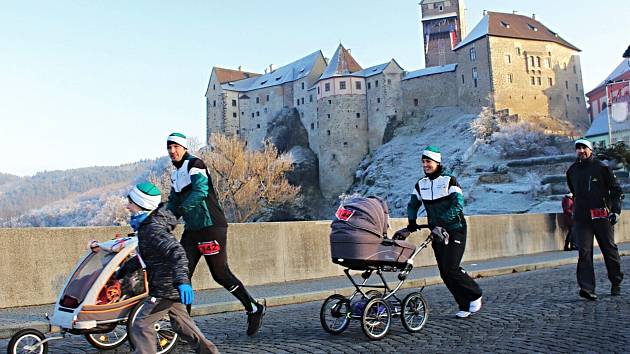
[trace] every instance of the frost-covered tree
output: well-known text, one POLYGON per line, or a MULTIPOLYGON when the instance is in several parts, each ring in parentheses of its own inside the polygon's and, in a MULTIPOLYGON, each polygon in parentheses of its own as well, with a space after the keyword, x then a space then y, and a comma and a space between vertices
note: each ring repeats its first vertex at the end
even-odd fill
POLYGON ((127 225, 127 221, 129 220, 129 213, 126 208, 127 203, 127 199, 123 197, 114 195, 116 196, 109 196, 95 216, 89 223, 91 226, 112 226, 110 225, 120 226, 127 225))

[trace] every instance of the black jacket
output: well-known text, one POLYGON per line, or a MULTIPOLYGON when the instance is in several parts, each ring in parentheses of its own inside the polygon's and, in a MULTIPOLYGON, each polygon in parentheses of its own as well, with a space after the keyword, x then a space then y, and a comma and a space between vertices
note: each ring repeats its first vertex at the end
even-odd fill
MULTIPOLYGON (((141 223, 137 233, 138 241, 138 252, 145 265, 149 284, 149 296, 179 301, 180 297, 177 286, 181 284, 190 284, 188 273, 188 261, 184 250, 180 243, 176 240, 172 232, 178 222, 173 213, 161 205, 141 223)), ((116 276, 121 279, 126 273, 136 270, 140 265, 140 260, 136 257, 125 263, 116 276)))
POLYGON ((566 174, 568 186, 574 197, 573 220, 578 221, 587 221, 591 220, 590 211, 592 209, 606 208, 611 212, 619 214, 621 211, 621 202, 623 198, 623 194, 615 176, 610 168, 603 162, 591 156, 589 159, 577 161, 570 166, 566 174))

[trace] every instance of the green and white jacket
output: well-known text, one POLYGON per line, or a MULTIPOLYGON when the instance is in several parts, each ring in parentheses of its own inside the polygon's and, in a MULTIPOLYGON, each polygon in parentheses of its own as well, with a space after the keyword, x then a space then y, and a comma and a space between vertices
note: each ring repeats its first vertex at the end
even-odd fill
POLYGON ((417 217, 417 213, 423 203, 426 210, 428 222, 431 227, 439 226, 443 227, 448 231, 458 230, 465 227, 465 221, 463 213, 464 201, 462 190, 455 177, 440 171, 430 176, 426 176, 417 182, 411 195, 407 210, 408 219, 410 224, 415 224, 417 217))
POLYGON ((205 163, 200 159, 190 154, 186 153, 181 161, 173 163, 176 169, 171 176, 171 191, 168 199, 167 208, 173 212, 177 217, 183 217, 185 224, 185 229, 193 231, 212 226, 223 227, 227 227, 226 218, 220 205, 205 163))

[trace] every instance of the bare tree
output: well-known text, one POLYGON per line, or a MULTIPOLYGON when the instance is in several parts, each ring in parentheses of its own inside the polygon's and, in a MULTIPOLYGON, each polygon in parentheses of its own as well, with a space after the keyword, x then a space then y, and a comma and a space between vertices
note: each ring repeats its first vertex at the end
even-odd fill
POLYGON ((170 191, 171 185, 171 175, 174 168, 170 163, 169 166, 164 169, 162 173, 158 174, 154 173, 155 172, 150 172, 148 176, 148 180, 153 184, 160 190, 161 194, 161 201, 164 202, 167 200, 170 191))
POLYGON ((229 137, 219 134, 211 134, 210 148, 199 152, 198 156, 206 162, 212 175, 218 197, 229 219, 236 222, 247 222, 254 216, 270 210, 272 208, 295 200, 300 190, 299 187, 290 185, 284 174, 292 170, 292 157, 288 154, 280 154, 273 144, 269 141, 265 141, 263 151, 251 151, 247 150, 244 142, 235 137, 229 137))
POLYGON ((129 213, 126 208, 127 202, 126 198, 115 195, 107 198, 103 205, 92 220, 90 220, 89 224, 95 226, 109 226, 113 225, 118 226, 126 225, 129 218, 129 213))

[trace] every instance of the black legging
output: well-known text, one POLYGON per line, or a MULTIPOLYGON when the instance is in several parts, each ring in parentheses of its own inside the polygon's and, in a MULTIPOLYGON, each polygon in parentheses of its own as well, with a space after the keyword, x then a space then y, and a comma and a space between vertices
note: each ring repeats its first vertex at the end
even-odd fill
POLYGON ((247 291, 242 283, 230 270, 227 261, 227 227, 209 227, 199 230, 193 231, 189 230, 185 230, 181 239, 181 243, 187 255, 189 268, 189 277, 192 278, 195 268, 203 254, 198 247, 201 244, 210 245, 213 250, 204 255, 207 264, 212 277, 216 282, 235 296, 243 305, 247 311, 253 311, 252 303, 256 302, 247 291), (219 247, 216 251, 216 245, 207 244, 215 240, 219 247))

